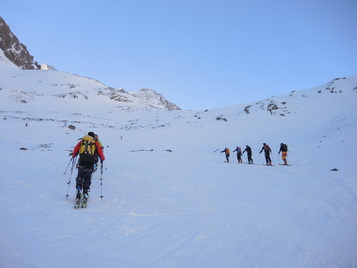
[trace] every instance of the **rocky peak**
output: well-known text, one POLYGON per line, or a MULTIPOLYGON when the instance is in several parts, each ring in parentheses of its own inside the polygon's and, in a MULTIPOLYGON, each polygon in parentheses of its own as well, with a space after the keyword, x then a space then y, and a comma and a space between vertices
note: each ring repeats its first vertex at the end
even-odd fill
POLYGON ((50 65, 46 64, 41 64, 40 68, 43 70, 57 71, 56 68, 50 65))
POLYGON ((162 95, 158 93, 153 90, 145 88, 135 92, 130 93, 136 97, 155 107, 161 107, 163 108, 171 111, 176 110, 180 110, 182 109, 175 104, 165 99, 162 95))
POLYGON ((5 56, 17 66, 23 69, 40 69, 39 65, 33 58, 28 51, 26 46, 19 42, 18 38, 12 33, 9 27, 6 23, 2 17, 0 17, 0 47, 3 51, 5 56))

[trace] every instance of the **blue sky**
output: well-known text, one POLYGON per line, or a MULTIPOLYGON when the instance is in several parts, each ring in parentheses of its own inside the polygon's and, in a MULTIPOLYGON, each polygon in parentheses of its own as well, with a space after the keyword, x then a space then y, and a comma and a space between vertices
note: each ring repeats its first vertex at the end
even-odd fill
POLYGON ((357 75, 357 0, 265 0, 204 0, 104 0, 100 1, 68 0, 55 1, 35 0, 30 1, 2 0, 0 14, 21 42, 25 44, 38 63, 47 63, 60 70, 96 79, 111 87, 134 91, 144 88, 151 88, 184 109, 200 110, 255 101, 299 89, 306 89, 326 83, 337 77, 357 75))

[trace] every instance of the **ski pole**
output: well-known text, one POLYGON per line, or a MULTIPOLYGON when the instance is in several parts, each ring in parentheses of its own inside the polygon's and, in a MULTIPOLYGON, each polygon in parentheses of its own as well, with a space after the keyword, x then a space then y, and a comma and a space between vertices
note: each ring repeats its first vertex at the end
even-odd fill
POLYGON ((67 171, 69 166, 73 160, 75 158, 72 157, 69 162, 63 174, 65 175, 67 171))
POLYGON ((278 164, 280 164, 280 153, 278 151, 278 164))
POLYGON ((287 163, 289 163, 289 158, 290 150, 288 154, 287 152, 286 159, 287 163))
POLYGON ((101 179, 100 177, 101 184, 100 182, 101 190, 101 196, 100 197, 102 201, 103 196, 104 198, 102 190, 103 180, 103 161, 101 161, 101 179))
POLYGON ((68 186, 67 192, 66 196, 66 199, 68 199, 69 195, 69 190, 71 182, 71 178, 73 173, 73 171, 76 161, 77 155, 74 159, 72 156, 71 162, 73 160, 72 164, 71 171, 68 183, 67 182, 68 186))

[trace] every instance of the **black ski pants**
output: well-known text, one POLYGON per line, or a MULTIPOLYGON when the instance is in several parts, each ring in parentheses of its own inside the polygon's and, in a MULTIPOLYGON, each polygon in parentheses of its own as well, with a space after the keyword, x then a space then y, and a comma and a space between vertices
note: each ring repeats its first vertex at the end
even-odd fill
POLYGON ((265 154, 266 164, 270 164, 271 163, 270 152, 265 152, 265 154))
POLYGON ((247 153, 248 161, 249 164, 253 164, 252 153, 247 153))
POLYGON ((76 180, 76 189, 82 190, 83 188, 83 193, 88 193, 89 187, 90 189, 91 182, 92 172, 93 174, 94 163, 92 162, 82 162, 80 161, 78 165, 78 174, 76 180))

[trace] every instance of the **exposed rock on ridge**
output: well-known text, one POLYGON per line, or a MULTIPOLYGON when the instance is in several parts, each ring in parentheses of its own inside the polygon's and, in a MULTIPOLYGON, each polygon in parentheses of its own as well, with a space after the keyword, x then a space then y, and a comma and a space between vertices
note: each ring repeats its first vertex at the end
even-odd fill
POLYGON ((175 104, 167 100, 160 94, 150 89, 141 89, 141 90, 134 92, 130 93, 134 96, 156 107, 159 106, 163 106, 168 110, 180 110, 182 109, 175 104))
POLYGON ((16 65, 21 68, 30 70, 33 69, 40 69, 40 65, 35 61, 28 51, 26 46, 19 42, 18 38, 12 33, 9 27, 6 23, 2 17, 0 17, 0 47, 3 51, 5 56, 16 65))

